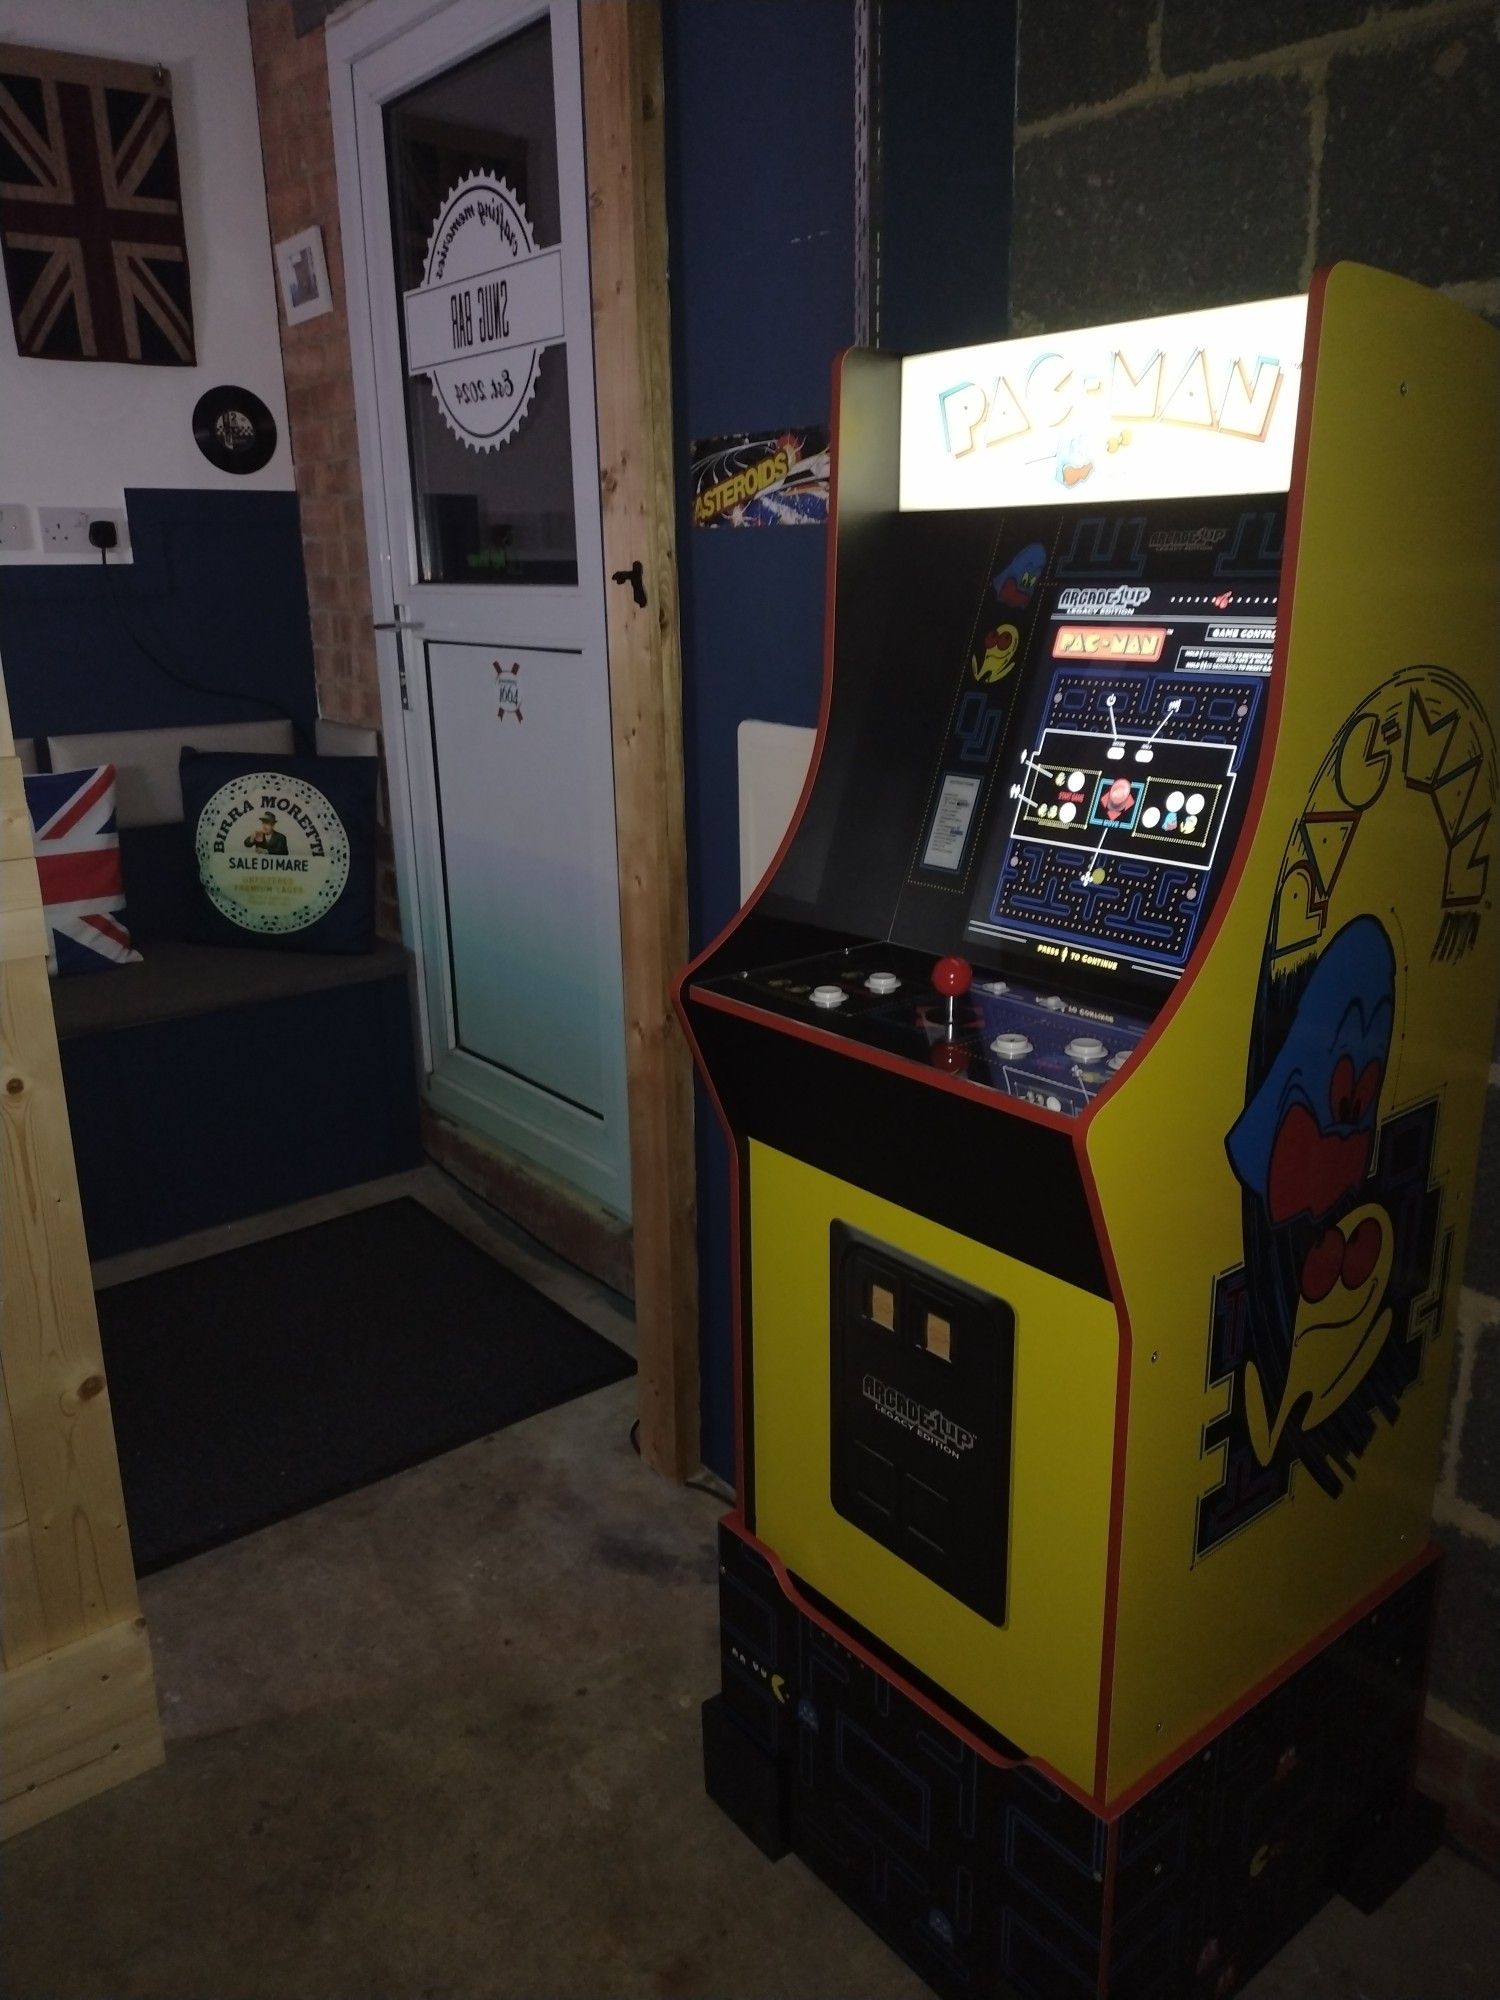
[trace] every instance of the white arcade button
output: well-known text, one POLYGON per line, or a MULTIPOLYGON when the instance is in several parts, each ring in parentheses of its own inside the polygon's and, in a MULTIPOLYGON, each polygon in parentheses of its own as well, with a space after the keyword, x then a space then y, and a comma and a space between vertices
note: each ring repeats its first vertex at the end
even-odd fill
POLYGON ((1109 1058, 1108 1067, 1113 1071, 1118 1071, 1125 1065, 1129 1058, 1131 1052, 1127 1050, 1121 1050, 1109 1058))
POLYGON ((1002 996, 1009 991, 1007 981, 998 979, 976 982, 977 989, 993 996, 1002 996))
POLYGON ((812 989, 810 997, 814 1005, 820 1008, 831 1010, 843 1004, 847 996, 843 988, 832 984, 823 984, 812 989))
POLYGON ((996 1036, 990 1045, 992 1051, 1005 1060, 1017 1060, 1031 1053, 1034 1045, 1023 1033, 1013 1032, 1003 1032, 996 1036))
POLYGON ((1065 1052, 1076 1063, 1097 1063, 1107 1054, 1106 1045, 1095 1036, 1083 1035, 1074 1038, 1066 1045, 1065 1052))
POLYGON ((1041 996, 1038 1003, 1042 1008, 1055 1012, 1064 1011, 1066 1004, 1063 998, 1057 995, 1041 996))
POLYGON ((872 971, 867 977, 864 983, 868 990, 878 995, 887 995, 894 992, 899 988, 900 980, 894 973, 887 971, 872 971))

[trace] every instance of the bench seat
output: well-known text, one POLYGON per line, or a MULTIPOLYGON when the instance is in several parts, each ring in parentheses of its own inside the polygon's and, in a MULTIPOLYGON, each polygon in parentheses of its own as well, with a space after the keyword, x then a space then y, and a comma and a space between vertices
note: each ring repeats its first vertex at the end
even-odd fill
POLYGON ((157 942, 141 966, 54 982, 60 1052, 91 1257, 109 1257, 406 1170, 421 1160, 408 960, 395 944, 351 959, 157 942))
MULTIPOLYGON (((239 748, 272 757, 292 751, 291 725, 272 721, 48 739, 54 770, 115 763, 126 922, 143 962, 53 980, 53 1004, 90 1252, 95 1259, 114 1256, 408 1169, 421 1159, 409 956, 399 944, 383 941, 367 954, 329 954, 190 942, 200 891, 182 816, 178 763, 182 748, 239 748)), ((321 754, 370 754, 373 737, 319 723, 321 754)))
POLYGON ((397 977, 405 978, 408 957, 401 945, 382 941, 369 954, 327 955, 263 949, 243 950, 159 938, 145 943, 142 963, 53 981, 54 1013, 59 1040, 183 1019, 397 977))

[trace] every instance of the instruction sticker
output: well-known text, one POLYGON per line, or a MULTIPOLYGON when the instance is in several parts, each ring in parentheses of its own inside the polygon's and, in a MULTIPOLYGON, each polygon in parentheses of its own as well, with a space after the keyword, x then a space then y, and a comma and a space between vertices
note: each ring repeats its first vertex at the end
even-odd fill
POLYGON ((949 773, 945 776, 922 863, 926 867, 955 871, 959 868, 980 785, 978 778, 949 773))

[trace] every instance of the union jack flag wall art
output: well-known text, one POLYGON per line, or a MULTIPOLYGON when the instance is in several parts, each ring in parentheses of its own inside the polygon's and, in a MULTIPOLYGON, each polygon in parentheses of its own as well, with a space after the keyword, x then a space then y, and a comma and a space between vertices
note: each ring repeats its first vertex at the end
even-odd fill
POLYGON ((193 366, 195 350, 170 78, 162 69, 0 42, 0 242, 19 354, 27 357, 193 366))
POLYGON ((140 962, 125 924, 125 897, 116 823, 115 766, 108 764, 82 771, 25 775, 24 783, 49 943, 49 970, 61 974, 107 970, 115 965, 140 962))

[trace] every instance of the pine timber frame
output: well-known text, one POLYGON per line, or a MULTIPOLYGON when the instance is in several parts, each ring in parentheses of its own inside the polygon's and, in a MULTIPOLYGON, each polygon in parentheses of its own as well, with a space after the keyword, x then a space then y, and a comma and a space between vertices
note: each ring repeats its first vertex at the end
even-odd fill
POLYGON ((47 972, 47 941, 24 788, 0 675, 0 1313, 0 1773, 0 1838, 8 1837, 164 1760, 149 1644, 137 1597, 47 972))
POLYGON ((606 574, 642 563, 644 609, 623 589, 606 594, 632 1170, 641 1452, 648 1464, 670 1479, 687 1479, 699 1466, 699 1381, 692 1064, 671 1000, 672 981, 688 956, 681 681, 666 226, 661 25, 659 0, 586 0, 580 9, 603 540, 606 574))

